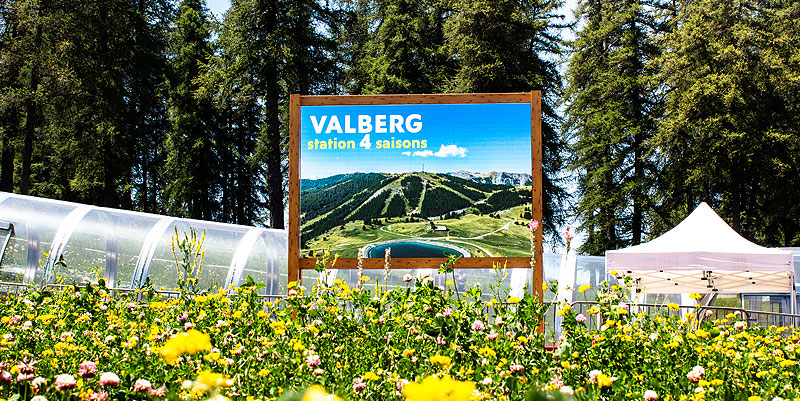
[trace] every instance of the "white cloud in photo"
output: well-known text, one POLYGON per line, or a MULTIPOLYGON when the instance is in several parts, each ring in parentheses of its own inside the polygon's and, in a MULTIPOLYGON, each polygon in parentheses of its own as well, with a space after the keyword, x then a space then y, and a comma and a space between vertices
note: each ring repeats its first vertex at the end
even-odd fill
POLYGON ((434 156, 439 157, 462 157, 460 158, 466 157, 467 149, 462 147, 458 147, 457 145, 441 145, 440 150, 433 154, 434 156))
POLYGON ((451 157, 466 157, 467 149, 456 145, 441 145, 440 149, 436 153, 431 150, 426 150, 410 152, 402 152, 402 154, 406 156, 425 157, 438 157, 442 158, 451 157))

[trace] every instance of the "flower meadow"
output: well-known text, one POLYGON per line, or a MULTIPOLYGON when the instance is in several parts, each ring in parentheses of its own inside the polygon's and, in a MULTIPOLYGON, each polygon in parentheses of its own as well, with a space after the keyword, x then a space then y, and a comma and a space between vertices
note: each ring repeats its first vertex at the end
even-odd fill
MULTIPOLYGON (((151 291, 115 295, 101 283, 40 290, 32 288, 21 296, 4 296, 0 302, 0 399, 17 400, 174 400, 225 399, 248 400, 535 400, 539 399, 616 400, 773 400, 800 399, 797 359, 798 333, 782 328, 751 327, 734 315, 710 322, 700 310, 682 317, 668 309, 654 316, 634 313, 622 287, 605 284, 596 289, 598 304, 580 315, 567 304, 555 305, 564 321, 564 331, 555 348, 545 347, 547 335, 537 332, 548 306, 529 294, 521 299, 507 296, 495 286, 458 289, 451 284, 437 288, 428 277, 409 278, 406 285, 390 289, 380 285, 351 288, 338 280, 327 286, 320 281, 309 291, 291 282, 288 298, 268 300, 258 296, 255 283, 230 289, 182 292, 170 299, 151 291)), ((506 277, 498 267, 498 284, 506 277)))

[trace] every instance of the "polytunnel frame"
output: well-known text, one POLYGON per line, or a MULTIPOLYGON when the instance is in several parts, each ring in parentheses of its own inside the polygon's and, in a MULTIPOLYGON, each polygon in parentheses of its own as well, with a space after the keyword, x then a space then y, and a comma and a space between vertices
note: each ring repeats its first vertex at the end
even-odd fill
MULTIPOLYGON (((48 253, 40 285, 44 286, 52 281, 57 271, 56 267, 74 233, 86 216, 93 212, 98 213, 101 219, 110 219, 110 211, 127 214, 157 217, 158 221, 149 230, 139 252, 130 287, 134 289, 140 289, 148 276, 150 267, 155 256, 156 248, 167 229, 177 222, 182 221, 191 227, 193 222, 206 226, 227 226, 248 228, 239 241, 232 257, 225 283, 226 287, 237 285, 240 281, 250 254, 257 243, 270 229, 199 220, 187 219, 119 209, 113 209, 44 198, 0 192, 0 204, 9 199, 24 199, 29 198, 34 201, 53 204, 59 204, 73 207, 57 228, 48 253)), ((117 234, 112 223, 104 224, 105 256, 104 277, 107 287, 116 289, 116 280, 118 265, 118 247, 117 234)), ((39 236, 35 225, 26 224, 27 239, 28 243, 25 272, 22 283, 27 285, 33 282, 38 268, 39 236)), ((275 257, 277 252, 267 245, 267 251, 275 257)))

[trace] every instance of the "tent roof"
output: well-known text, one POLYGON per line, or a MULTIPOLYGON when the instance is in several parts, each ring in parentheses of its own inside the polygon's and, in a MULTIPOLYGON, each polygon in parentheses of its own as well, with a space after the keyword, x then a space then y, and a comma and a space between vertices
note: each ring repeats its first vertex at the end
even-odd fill
POLYGON ((706 292, 710 289, 726 292, 791 292, 791 276, 793 272, 792 252, 762 247, 743 238, 726 224, 706 203, 702 203, 683 221, 665 234, 647 243, 606 253, 606 270, 638 278, 640 288, 644 287, 647 292, 677 293, 690 292, 706 292))

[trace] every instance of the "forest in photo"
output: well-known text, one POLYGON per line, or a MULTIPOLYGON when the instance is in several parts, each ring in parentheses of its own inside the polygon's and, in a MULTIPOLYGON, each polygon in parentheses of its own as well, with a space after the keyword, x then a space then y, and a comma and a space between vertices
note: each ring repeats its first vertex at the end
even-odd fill
MULTIPOLYGON (((286 227, 289 95, 519 92, 542 91, 544 154, 544 230, 551 244, 558 244, 560 226, 576 220, 586 240, 578 251, 592 255, 646 241, 674 226, 705 200, 740 234, 765 246, 800 246, 800 5, 797 1, 703 0, 579 0, 571 11, 558 0, 233 0, 224 15, 213 16, 204 0, 0 0, 0 191, 197 219, 281 228, 286 227)), ((442 175, 426 197, 414 175, 391 177, 366 174, 358 177, 330 177, 315 183, 320 203, 326 186, 381 190, 393 178, 404 191, 389 191, 369 204, 359 204, 361 225, 379 220, 442 217, 476 203, 484 216, 518 206, 515 193, 467 185, 442 175), (453 185, 462 185, 461 195, 453 198, 453 185)), ((318 221, 303 228, 321 238, 340 227, 322 217, 347 210, 347 202, 314 210, 318 221)), ((525 209, 513 213, 521 221, 525 209)))

